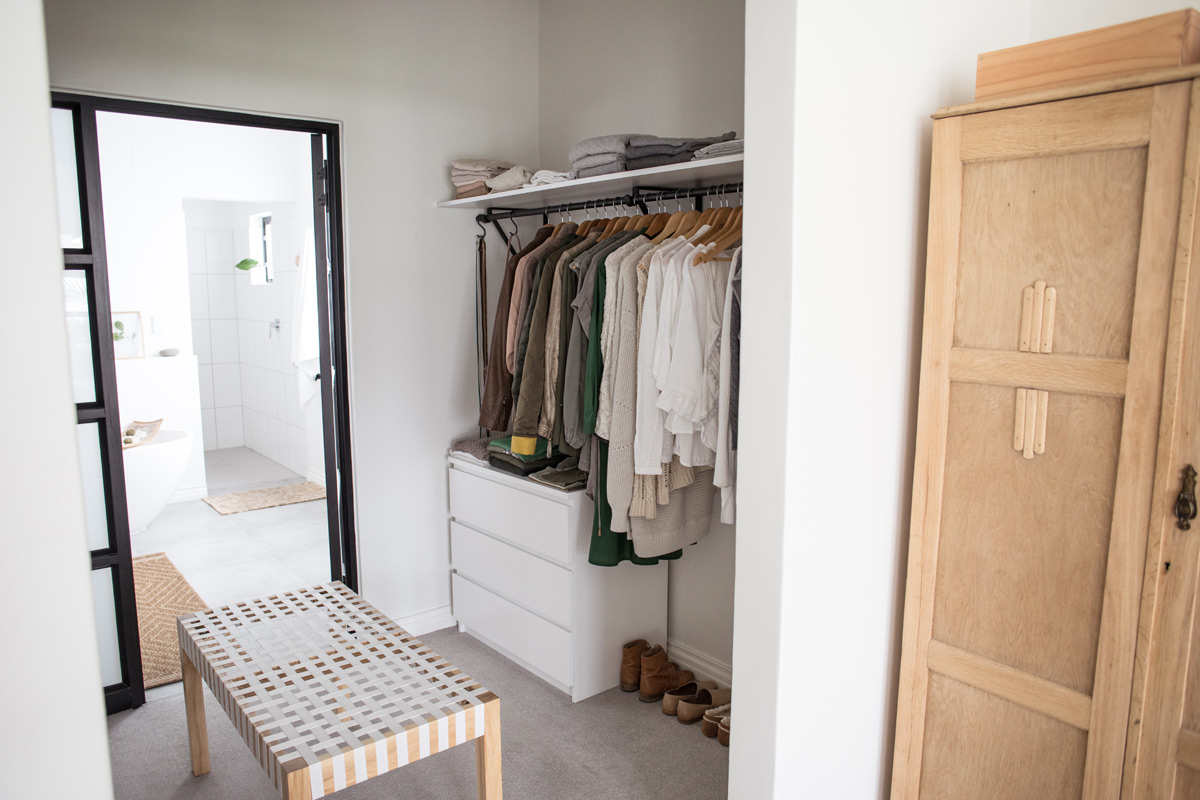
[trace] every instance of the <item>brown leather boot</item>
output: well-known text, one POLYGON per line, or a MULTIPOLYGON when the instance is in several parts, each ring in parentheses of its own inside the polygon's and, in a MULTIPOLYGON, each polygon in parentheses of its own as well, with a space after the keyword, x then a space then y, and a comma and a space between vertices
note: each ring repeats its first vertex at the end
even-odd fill
POLYGON ((655 645, 643 653, 641 659, 641 673, 639 687, 639 699, 643 702, 658 702, 667 690, 673 689, 693 680, 694 674, 688 670, 680 670, 677 665, 669 661, 665 650, 659 645, 655 645))
POLYGON ((650 647, 645 639, 638 639, 628 643, 623 647, 620 671, 620 689, 625 692, 638 691, 641 675, 641 655, 650 647))

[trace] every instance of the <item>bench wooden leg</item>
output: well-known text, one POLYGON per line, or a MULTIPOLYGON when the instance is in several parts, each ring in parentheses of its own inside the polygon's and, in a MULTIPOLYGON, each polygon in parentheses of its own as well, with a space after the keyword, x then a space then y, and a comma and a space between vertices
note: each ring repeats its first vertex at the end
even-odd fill
POLYGON ((198 776, 206 774, 210 771, 209 752, 203 692, 204 688, 200 673, 185 652, 181 649, 180 654, 191 762, 193 775, 198 776))
POLYGON ((476 739, 476 763, 479 800, 502 800, 501 735, 499 698, 488 701, 484 706, 485 720, 484 735, 476 739))

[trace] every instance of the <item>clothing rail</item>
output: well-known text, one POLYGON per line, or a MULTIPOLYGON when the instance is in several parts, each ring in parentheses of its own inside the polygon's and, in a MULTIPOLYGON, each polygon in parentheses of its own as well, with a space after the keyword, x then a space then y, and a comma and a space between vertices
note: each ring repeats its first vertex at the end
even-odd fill
POLYGON ((550 214, 560 214, 580 210, 587 210, 622 206, 638 208, 644 214, 650 213, 646 204, 691 198, 695 209, 702 210, 704 198, 733 194, 742 194, 744 183, 738 182, 694 188, 677 188, 634 187, 632 193, 615 197, 521 209, 498 207, 488 207, 485 212, 476 216, 477 223, 481 226, 491 222, 512 251, 510 236, 499 224, 499 220, 541 215, 544 224, 548 224, 550 214))

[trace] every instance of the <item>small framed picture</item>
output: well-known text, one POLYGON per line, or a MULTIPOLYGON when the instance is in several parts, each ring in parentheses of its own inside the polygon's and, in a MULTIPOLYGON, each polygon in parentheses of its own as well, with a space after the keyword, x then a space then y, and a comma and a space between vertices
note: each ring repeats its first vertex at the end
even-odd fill
POLYGON ((144 358, 143 338, 140 312, 112 312, 112 332, 115 357, 121 359, 144 358))

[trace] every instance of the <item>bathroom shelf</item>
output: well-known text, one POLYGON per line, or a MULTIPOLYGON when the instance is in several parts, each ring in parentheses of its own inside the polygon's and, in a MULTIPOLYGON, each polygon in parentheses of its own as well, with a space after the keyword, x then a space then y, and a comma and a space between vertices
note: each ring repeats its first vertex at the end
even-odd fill
POLYGON ((490 194, 476 197, 437 202, 439 208, 483 209, 490 208, 534 208, 543 206, 584 201, 596 198, 630 194, 635 187, 692 189, 711 184, 736 182, 742 180, 744 154, 728 156, 584 178, 548 185, 490 194))

